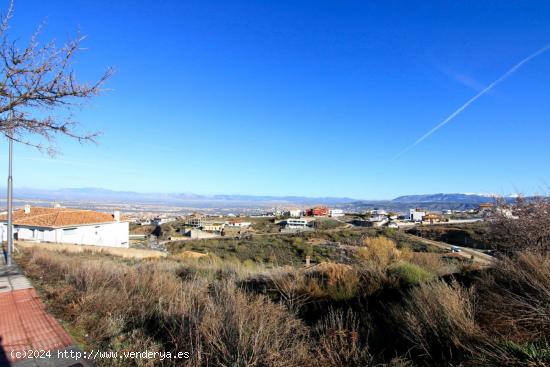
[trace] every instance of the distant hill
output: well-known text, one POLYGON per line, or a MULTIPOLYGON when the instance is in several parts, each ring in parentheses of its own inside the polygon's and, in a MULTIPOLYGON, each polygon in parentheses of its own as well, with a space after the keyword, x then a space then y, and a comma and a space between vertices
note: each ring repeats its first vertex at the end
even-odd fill
MULTIPOLYGON (((457 193, 446 194, 444 193, 434 194, 412 195, 398 197, 392 200, 384 201, 356 201, 348 205, 349 211, 353 208, 358 211, 380 208, 401 213, 406 213, 411 208, 421 208, 430 211, 439 211, 448 209, 455 210, 465 210, 474 209, 483 203, 490 203, 495 202, 495 197, 490 195, 465 194, 457 193)), ((506 197, 503 199, 510 203, 516 199, 512 197, 506 197)))
POLYGON ((392 200, 393 202, 408 203, 428 203, 443 202, 448 203, 450 202, 459 203, 478 204, 490 202, 494 202, 495 198, 490 196, 483 195, 469 194, 463 194, 457 193, 449 194, 440 193, 436 194, 414 195, 402 196, 398 197, 392 200))
MULTIPOLYGON (((356 199, 348 198, 324 197, 284 196, 225 195, 202 195, 190 193, 143 193, 128 191, 118 191, 99 188, 69 188, 53 190, 49 190, 26 188, 14 188, 14 195, 15 199, 34 199, 65 202, 67 201, 76 202, 128 203, 157 204, 203 208, 211 207, 265 207, 288 204, 303 205, 331 205, 348 203, 356 201, 356 199)), ((0 189, 0 199, 5 199, 6 189, 0 189)))
MULTIPOLYGON (((429 210, 442 210, 446 209, 461 210, 477 208, 478 204, 495 201, 493 197, 487 195, 465 194, 456 193, 452 194, 437 193, 433 194, 401 196, 391 200, 360 200, 343 197, 267 196, 241 195, 203 195, 191 193, 143 193, 128 191, 118 191, 99 188, 69 188, 54 190, 47 190, 27 188, 15 188, 14 193, 15 198, 21 200, 38 200, 79 203, 96 203, 147 204, 164 205, 180 207, 205 208, 258 208, 262 207, 323 205, 332 206, 355 212, 376 208, 380 208, 401 213, 408 212, 409 208, 419 207, 429 210)), ((5 189, 0 189, 0 199, 5 199, 5 189)))

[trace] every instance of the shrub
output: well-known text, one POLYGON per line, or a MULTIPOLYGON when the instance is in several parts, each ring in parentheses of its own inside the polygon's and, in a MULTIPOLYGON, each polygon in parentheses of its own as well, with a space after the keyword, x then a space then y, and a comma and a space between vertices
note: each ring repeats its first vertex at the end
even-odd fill
POLYGON ((536 366, 548 366, 550 363, 550 346, 548 342, 526 343, 520 344, 510 341, 491 340, 481 345, 480 345, 473 357, 468 361, 468 365, 477 366, 523 366, 527 367, 536 366))
POLYGON ((478 344, 482 334, 474 320, 474 305, 472 292, 463 288, 456 284, 449 285, 443 282, 426 283, 412 289, 405 300, 404 305, 395 307, 392 311, 395 326, 399 333, 411 347, 411 352, 423 359, 428 358, 433 363, 447 365, 464 359, 471 351, 471 346, 478 344))
POLYGON ((395 242, 385 237, 369 237, 363 241, 364 247, 357 249, 357 257, 369 266, 379 268, 386 268, 391 264, 399 260, 401 252, 397 248, 395 242))
POLYGON ((535 341, 543 339, 550 340, 550 254, 542 255, 538 253, 527 252, 511 258, 503 258, 488 274, 479 285, 480 300, 479 315, 480 320, 488 329, 493 330, 499 335, 504 335, 512 340, 522 343, 535 341))
POLYGON ((305 343, 307 335, 307 331, 304 325, 280 305, 275 305, 263 296, 251 297, 235 288, 234 284, 230 282, 224 282, 215 286, 200 326, 201 332, 205 340, 206 353, 210 364, 221 366, 290 366, 294 365, 298 366, 305 362, 307 354, 307 347, 305 343))
POLYGON ((300 307, 314 299, 326 299, 337 301, 349 299, 355 296, 359 285, 360 278, 358 272, 352 267, 348 265, 331 263, 322 263, 308 269, 297 269, 272 272, 270 278, 271 283, 280 296, 282 301, 288 306, 290 310, 297 311, 300 307))
POLYGON ((408 286, 414 285, 418 285, 429 281, 434 279, 435 275, 419 266, 414 264, 408 263, 398 263, 389 268, 389 274, 396 277, 404 284, 408 286))
MULTIPOLYGON (((309 348, 307 330, 300 320, 281 306, 271 302, 263 296, 249 295, 236 288, 233 281, 225 280, 209 283, 203 278, 188 276, 189 272, 183 271, 180 263, 167 261, 130 264, 101 257, 90 260, 83 256, 69 256, 39 251, 33 251, 26 269, 33 278, 54 284, 64 284, 70 291, 56 287, 49 295, 52 301, 60 306, 58 315, 88 337, 83 341, 90 348, 123 351, 144 349, 170 351, 186 351, 192 353, 187 365, 282 366, 304 365, 309 348)), ((102 365, 118 365, 119 361, 103 360, 102 365)), ((156 365, 169 365, 171 361, 150 361, 156 365)))
POLYGON ((359 328, 359 323, 357 318, 353 312, 349 310, 345 313, 341 310, 333 310, 331 309, 325 318, 316 326, 315 331, 318 341, 313 351, 318 359, 317 363, 321 366, 371 366, 373 359, 366 346, 366 341, 362 340, 359 328))
POLYGON ((513 342, 509 342, 504 344, 504 349, 510 353, 517 361, 532 365, 546 365, 550 364, 550 345, 547 343, 539 344, 535 343, 517 344, 513 342))
POLYGON ((456 267, 442 260, 442 255, 435 253, 428 253, 416 252, 412 254, 410 262, 423 268, 438 276, 440 276, 452 273, 456 271, 456 267))
POLYGON ((491 220, 490 231, 491 242, 496 244, 497 249, 504 253, 512 254, 519 251, 534 251, 545 254, 550 252, 550 197, 542 197, 526 199, 519 197, 514 205, 510 207, 501 202, 491 220))

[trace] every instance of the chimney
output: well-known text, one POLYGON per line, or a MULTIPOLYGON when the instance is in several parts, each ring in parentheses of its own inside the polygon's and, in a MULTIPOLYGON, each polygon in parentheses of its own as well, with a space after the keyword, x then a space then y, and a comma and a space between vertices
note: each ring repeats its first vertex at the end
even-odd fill
POLYGON ((31 206, 28 204, 27 203, 24 207, 24 213, 26 214, 30 214, 31 210, 31 206))
POLYGON ((116 222, 120 222, 120 212, 119 210, 115 210, 113 214, 114 219, 116 222))

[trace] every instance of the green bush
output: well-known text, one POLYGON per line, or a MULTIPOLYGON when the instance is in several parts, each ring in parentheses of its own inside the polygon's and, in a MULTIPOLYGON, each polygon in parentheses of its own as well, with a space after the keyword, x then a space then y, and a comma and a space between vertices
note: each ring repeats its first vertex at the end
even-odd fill
POLYGON ((519 344, 512 342, 507 342, 504 347, 504 349, 520 361, 524 363, 531 363, 536 366, 537 365, 541 365, 550 364, 550 345, 547 343, 533 343, 519 344))
POLYGON ((394 276, 400 279, 400 281, 407 285, 418 285, 429 281, 434 279, 435 275, 419 266, 411 263, 399 263, 389 268, 389 273, 394 276))

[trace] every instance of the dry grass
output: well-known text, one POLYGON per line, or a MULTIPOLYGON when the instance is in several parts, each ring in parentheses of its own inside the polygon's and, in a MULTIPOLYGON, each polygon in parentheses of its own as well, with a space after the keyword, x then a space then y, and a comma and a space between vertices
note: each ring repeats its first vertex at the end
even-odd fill
POLYGON ((442 260, 442 254, 432 253, 415 252, 412 255, 410 262, 419 266, 439 276, 450 274, 457 271, 456 267, 442 260))
POLYGON ((342 300, 351 298, 355 296, 360 279, 356 269, 348 265, 332 263, 321 263, 319 265, 306 270, 305 274, 307 279, 306 288, 306 293, 316 298, 329 298, 333 300, 342 300))
POLYGON ((411 258, 412 254, 409 249, 398 250, 395 242, 387 237, 379 236, 381 237, 370 237, 364 240, 363 243, 364 247, 358 249, 356 256, 365 263, 366 266, 372 268, 386 269, 392 264, 400 260, 407 261, 411 258))
POLYGON ((550 342, 550 254, 544 254, 527 252, 512 258, 504 258, 492 270, 480 285, 480 300, 479 315, 481 320, 497 334, 518 342, 534 342, 544 339, 550 342))
POLYGON ((341 310, 330 310, 327 316, 316 326, 315 331, 318 341, 315 348, 315 355, 317 355, 319 365, 326 366, 342 367, 351 366, 369 366, 373 364, 373 358, 370 354, 365 340, 361 340, 360 324, 355 314, 349 310, 345 313, 341 310))
POLYGON ((474 302, 472 292, 463 288, 456 284, 450 285, 443 282, 425 283, 412 290, 402 306, 393 309, 393 316, 401 336, 405 338, 414 349, 415 353, 429 359, 431 364, 435 363, 444 365, 459 361, 470 352, 470 347, 478 342, 482 334, 474 319, 474 302))
POLYGON ((188 259, 195 259, 202 258, 208 256, 207 254, 193 251, 183 251, 173 255, 174 258, 179 259, 185 260, 188 259))
MULTIPOLYGON (((90 259, 40 250, 33 250, 25 267, 31 278, 52 285, 43 289, 48 299, 62 309, 61 316, 75 328, 87 334, 85 342, 87 346, 109 350, 140 350, 187 351, 191 353, 191 358, 186 364, 193 366, 258 366, 283 366, 304 365, 309 349, 306 329, 300 320, 282 306, 273 303, 263 296, 248 295, 237 289, 231 281, 224 280, 211 284, 199 277, 184 282, 174 272, 181 264, 170 262, 144 262, 131 266, 124 263, 102 258, 90 259)), ((172 361, 150 361, 150 365, 171 365, 172 361)), ((119 361, 102 360, 100 365, 115 365, 119 361)))
POLYGON ((100 253, 128 258, 144 259, 149 258, 158 258, 167 257, 166 253, 160 251, 128 248, 105 247, 82 245, 64 244, 42 243, 24 242, 20 241, 16 243, 16 247, 21 249, 36 248, 53 251, 57 251, 73 253, 89 252, 100 253))
POLYGON ((276 290, 284 304, 292 311, 297 311, 304 305, 314 300, 328 300, 337 301, 349 299, 355 296, 360 282, 360 276, 357 270, 353 267, 348 265, 332 263, 322 263, 310 268, 304 269, 281 268, 270 272, 268 277, 272 287, 276 290))
MULTIPOLYGON (((75 253, 46 251, 39 245, 25 250, 20 262, 56 315, 64 319, 74 332, 78 340, 90 348, 123 351, 130 350, 187 351, 192 354, 187 366, 376 366, 385 362, 390 366, 412 366, 411 361, 397 356, 403 354, 421 365, 457 365, 496 366, 500 365, 543 366, 550 364, 550 255, 526 253, 502 260, 492 269, 456 276, 464 285, 437 280, 436 275, 446 275, 450 267, 436 254, 413 254, 397 249, 393 241, 380 237, 367 240, 366 247, 359 251, 360 263, 352 265, 324 263, 307 268, 270 268, 252 261, 224 260, 213 254, 198 256, 175 255, 160 259, 129 259, 88 252, 75 253)), ((172 361, 140 361, 137 366, 182 365, 172 361)), ((113 361, 105 360, 98 365, 116 365, 113 361)))

